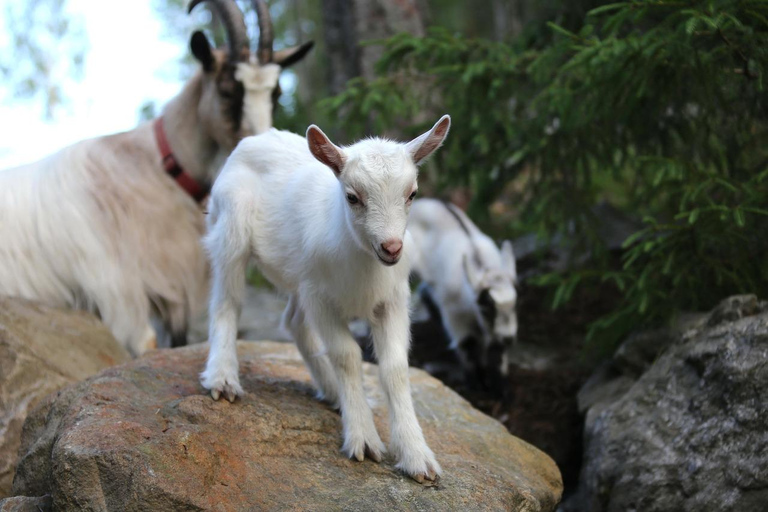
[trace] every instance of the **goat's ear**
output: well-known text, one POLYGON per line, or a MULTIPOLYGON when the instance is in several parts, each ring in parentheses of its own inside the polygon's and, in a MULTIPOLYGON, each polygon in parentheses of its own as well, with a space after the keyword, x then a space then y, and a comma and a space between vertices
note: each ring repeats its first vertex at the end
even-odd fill
POLYGON ((273 57, 273 62, 279 65, 283 68, 287 68, 303 59, 313 47, 315 42, 310 41, 299 46, 284 49, 274 52, 273 57))
POLYGON ((462 264, 465 276, 467 280, 471 287, 475 290, 479 290, 481 282, 481 276, 473 263, 469 261, 469 258, 467 254, 462 255, 462 264))
POLYGON ((502 266, 511 278, 513 282, 517 283, 516 261, 512 245, 509 240, 505 240, 502 244, 501 249, 501 260, 502 266))
POLYGON ((215 59, 213 55, 209 41, 202 31, 195 31, 192 35, 190 43, 191 50, 194 56, 201 64, 205 72, 211 72, 214 68, 215 59))
POLYGON ((431 130, 421 135, 407 144, 408 150, 412 156, 414 163, 418 165, 440 147, 448 133, 451 123, 451 119, 449 115, 444 115, 432 128, 431 130))
POLYGON ((319 161, 332 169, 337 176, 341 174, 346 158, 344 152, 334 144, 330 140, 316 125, 312 125, 307 129, 306 136, 309 148, 314 157, 319 161))

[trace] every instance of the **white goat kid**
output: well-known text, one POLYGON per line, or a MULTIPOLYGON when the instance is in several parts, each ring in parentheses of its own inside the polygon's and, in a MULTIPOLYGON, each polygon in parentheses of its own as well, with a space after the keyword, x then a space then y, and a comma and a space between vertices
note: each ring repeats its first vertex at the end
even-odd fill
POLYGON ((515 284, 517 279, 515 258, 511 242, 504 241, 500 250, 458 207, 435 199, 420 199, 413 203, 408 226, 414 242, 413 270, 427 286, 422 289, 435 304, 441 313, 443 324, 451 341, 451 348, 456 350, 465 368, 472 374, 489 370, 506 373, 506 349, 517 335, 516 294, 515 284))
MULTIPOLYGON (((159 316, 172 336, 174 345, 185 344, 188 321, 206 301, 208 269, 200 239, 204 233, 204 218, 198 204, 225 159, 243 137, 266 131, 272 126, 273 95, 277 92, 280 70, 302 58, 312 45, 272 52, 272 26, 264 0, 254 0, 260 28, 258 55, 251 55, 244 18, 234 0, 208 0, 225 28, 229 43, 228 51, 213 49, 202 32, 194 32, 189 46, 201 67, 164 109, 162 117, 124 133, 82 141, 40 161, 0 173, 0 294, 36 300, 55 306, 81 308, 97 312, 119 342, 136 356, 157 345, 150 317, 159 316)), ((192 0, 190 10, 204 1, 192 0)))
POLYGON ((362 351, 349 332, 348 320, 361 317, 371 322, 381 381, 390 408, 391 448, 398 461, 398 467, 418 481, 434 480, 441 470, 424 438, 413 408, 408 375, 410 237, 406 229, 407 214, 417 188, 417 166, 441 145, 450 127, 450 117, 444 116, 426 133, 406 144, 373 138, 339 149, 319 128, 310 125, 305 138, 278 130, 244 140, 230 157, 213 188, 206 245, 212 260, 213 278, 210 311, 210 353, 201 381, 216 400, 223 394, 230 402, 243 393, 239 382, 236 352, 236 323, 243 292, 246 263, 252 255, 266 278, 291 296, 282 320, 291 332, 317 386, 319 397, 341 406, 344 437, 343 452, 361 462, 366 455, 379 462, 384 450, 362 387, 362 351))

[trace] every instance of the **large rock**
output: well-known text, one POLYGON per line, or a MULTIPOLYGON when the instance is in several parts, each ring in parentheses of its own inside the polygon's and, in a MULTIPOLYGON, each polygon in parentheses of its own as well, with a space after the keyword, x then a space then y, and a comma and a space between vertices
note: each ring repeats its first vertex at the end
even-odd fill
MULTIPOLYGON (((421 370, 410 370, 416 408, 427 439, 445 470, 438 485, 426 488, 399 473, 387 456, 382 463, 350 461, 340 453, 341 429, 339 413, 315 399, 307 372, 294 345, 264 342, 238 344, 242 382, 246 394, 234 403, 211 400, 197 380, 206 358, 207 345, 155 352, 139 360, 106 371, 65 391, 36 410, 25 425, 23 455, 13 487, 16 494, 31 496, 52 495, 55 510, 450 510, 463 509, 553 511, 563 490, 559 471, 550 458, 534 447, 508 434, 501 424, 472 408, 469 403, 421 370)), ((377 427, 385 443, 389 432, 384 398, 373 365, 365 364, 365 385, 374 408, 377 427)))
POLYGON ((52 500, 50 496, 44 496, 42 497, 13 497, 4 499, 0 499, 0 512, 50 512, 52 505, 52 500))
POLYGON ((604 409, 625 395, 643 373, 652 366, 660 354, 684 335, 704 326, 711 316, 704 313, 690 313, 679 316, 671 327, 634 333, 619 346, 611 360, 605 362, 596 369, 577 393, 578 411, 585 416, 585 432, 591 431, 594 423, 604 409))
MULTIPOLYGON (((611 369, 615 378, 606 380, 601 394, 597 386, 585 386, 580 397, 582 404, 589 403, 585 433, 585 458, 578 495, 567 503, 566 509, 599 511, 765 511, 768 506, 768 305, 751 296, 728 298, 707 317, 697 319, 672 334, 672 340, 646 340, 646 355, 654 353, 652 349, 667 346, 639 377, 633 373, 642 370, 644 359, 632 345, 644 338, 635 337, 617 353, 619 357, 611 369)), ((656 336, 671 336, 657 331, 656 336)))
POLYGON ((0 297, 0 498, 9 495, 20 442, 22 425, 29 411, 45 396, 71 383, 83 380, 109 366, 125 362, 130 359, 126 351, 120 347, 111 334, 95 317, 86 313, 61 310, 47 307, 23 300, 0 297))

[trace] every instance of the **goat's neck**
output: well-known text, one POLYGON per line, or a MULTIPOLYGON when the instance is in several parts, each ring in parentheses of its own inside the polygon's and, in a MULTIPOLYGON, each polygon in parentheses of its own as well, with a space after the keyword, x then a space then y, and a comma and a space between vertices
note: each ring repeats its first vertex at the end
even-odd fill
POLYGON ((219 164, 223 163, 220 159, 221 148, 214 139, 209 136, 198 114, 198 107, 202 93, 202 75, 198 73, 188 81, 181 92, 166 105, 163 112, 164 125, 168 141, 176 160, 185 171, 200 182, 212 182, 219 164))

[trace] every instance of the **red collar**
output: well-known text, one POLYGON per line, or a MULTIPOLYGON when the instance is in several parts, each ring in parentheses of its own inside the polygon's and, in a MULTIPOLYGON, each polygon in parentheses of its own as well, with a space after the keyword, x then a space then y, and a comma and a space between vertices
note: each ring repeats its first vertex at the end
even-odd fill
POLYGON ((156 139, 162 158, 163 165, 166 172, 175 179, 179 186, 184 189, 187 193, 199 203, 209 194, 209 188, 203 185, 197 181, 183 169, 177 161, 169 145, 164 128, 163 117, 158 117, 153 124, 156 139))

